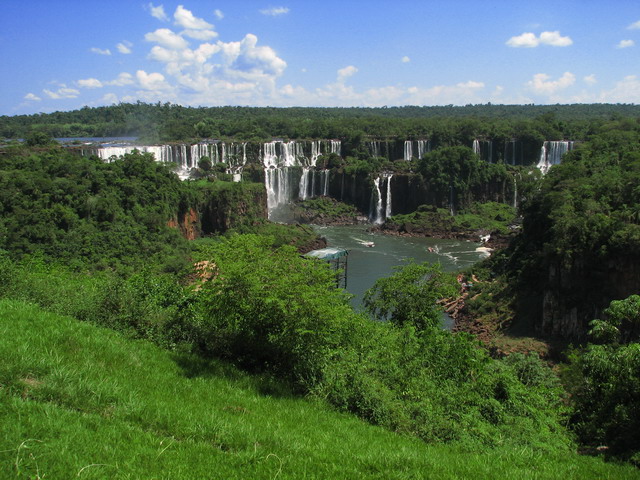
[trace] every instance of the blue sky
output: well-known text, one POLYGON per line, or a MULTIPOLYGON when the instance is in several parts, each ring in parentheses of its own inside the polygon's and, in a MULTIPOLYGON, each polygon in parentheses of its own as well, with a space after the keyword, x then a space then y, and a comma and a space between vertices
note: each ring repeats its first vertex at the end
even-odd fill
POLYGON ((604 102, 640 104, 640 2, 636 0, 530 1, 399 0, 393 1, 325 0, 321 1, 187 0, 182 1, 0 0, 0 53, 4 70, 0 78, 0 115, 44 113, 139 100, 197 106, 236 105, 269 106, 335 106, 462 105, 471 103, 538 104, 604 102))

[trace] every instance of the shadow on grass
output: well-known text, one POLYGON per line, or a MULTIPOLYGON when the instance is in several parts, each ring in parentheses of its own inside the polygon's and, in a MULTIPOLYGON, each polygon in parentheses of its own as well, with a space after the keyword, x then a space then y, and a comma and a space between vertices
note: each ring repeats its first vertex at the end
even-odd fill
POLYGON ((221 378, 232 382, 243 388, 251 390, 260 395, 279 398, 292 398, 296 397, 290 386, 283 381, 267 373, 253 373, 247 372, 232 364, 219 359, 203 357, 192 353, 176 352, 171 354, 171 358, 182 371, 182 374, 187 378, 221 378))

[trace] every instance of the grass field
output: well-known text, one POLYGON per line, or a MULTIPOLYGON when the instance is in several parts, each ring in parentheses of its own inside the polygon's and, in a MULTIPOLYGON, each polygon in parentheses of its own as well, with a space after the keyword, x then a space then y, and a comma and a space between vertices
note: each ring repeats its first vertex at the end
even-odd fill
POLYGON ((389 479, 433 478, 514 479, 573 479, 640 478, 640 471, 630 466, 609 464, 597 458, 574 455, 544 455, 531 449, 463 450, 453 445, 430 445, 367 424, 351 416, 334 412, 319 400, 295 397, 273 379, 248 375, 227 364, 164 351, 145 341, 131 341, 119 333, 48 312, 22 302, 0 299, 0 478, 65 479, 300 479, 311 478, 344 479, 372 478, 389 479))

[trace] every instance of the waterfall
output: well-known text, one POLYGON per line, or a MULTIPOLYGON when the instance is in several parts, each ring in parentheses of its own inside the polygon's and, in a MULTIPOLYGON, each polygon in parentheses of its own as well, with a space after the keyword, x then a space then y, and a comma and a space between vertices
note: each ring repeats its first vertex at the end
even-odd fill
POLYGON ((428 140, 417 140, 418 152, 418 159, 422 159, 424 155, 430 151, 430 141, 428 140))
POLYGON ((393 176, 393 174, 389 174, 387 177, 386 175, 387 183, 386 208, 385 211, 385 220, 391 216, 392 214, 392 203, 391 184, 391 180, 393 176))
POLYGON ((413 150, 412 141, 408 140, 407 139, 404 143, 404 152, 403 157, 405 161, 411 161, 413 157, 413 150))
POLYGON ((516 211, 517 209, 517 198, 518 194, 517 185, 517 179, 515 175, 514 174, 513 181, 514 190, 513 199, 513 207, 516 211))
POLYGON ((478 139, 475 139, 474 138, 472 147, 474 154, 477 154, 478 156, 482 156, 481 155, 480 143, 478 139))
POLYGON ((369 141, 370 152, 373 157, 380 157, 381 155, 380 146, 380 142, 378 141, 371 141, 370 143, 369 141))
POLYGON ((237 182, 241 181, 241 175, 247 161, 246 152, 246 142, 240 144, 232 143, 230 144, 228 150, 225 146, 227 169, 227 173, 233 175, 233 181, 237 182))
POLYGON ((537 166, 543 174, 546 174, 550 168, 554 165, 560 164, 564 154, 573 149, 574 143, 573 141, 545 141, 541 148, 540 157, 537 166))
POLYGON ((394 174, 385 173, 380 176, 376 177, 373 182, 373 186, 370 204, 370 212, 369 217, 371 223, 378 224, 383 223, 386 219, 392 215, 392 205, 391 180, 394 174), (381 180, 386 180, 386 197, 383 198, 380 186, 381 180))
POLYGON ((374 179, 373 185, 375 190, 372 190, 370 216, 370 221, 375 224, 381 224, 383 221, 382 217, 383 211, 383 205, 381 192, 380 187, 380 178, 379 176, 374 179))
POLYGON ((329 153, 334 153, 340 156, 341 156, 341 141, 339 140, 330 140, 330 145, 331 149, 329 153))

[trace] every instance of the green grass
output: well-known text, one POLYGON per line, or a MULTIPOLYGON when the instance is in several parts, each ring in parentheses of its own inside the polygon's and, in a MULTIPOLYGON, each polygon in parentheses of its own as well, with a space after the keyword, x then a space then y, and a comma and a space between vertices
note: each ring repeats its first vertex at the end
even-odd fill
POLYGON ((0 478, 64 479, 69 478, 245 479, 360 478, 400 479, 419 478, 510 478, 527 479, 640 478, 639 472, 632 467, 608 464, 597 458, 574 455, 544 455, 529 448, 489 450, 478 452, 462 451, 454 445, 430 445, 365 424, 349 415, 333 412, 320 401, 297 398, 271 379, 249 376, 224 363, 164 351, 145 341, 128 340, 116 332, 43 311, 29 303, 0 299, 0 478))

